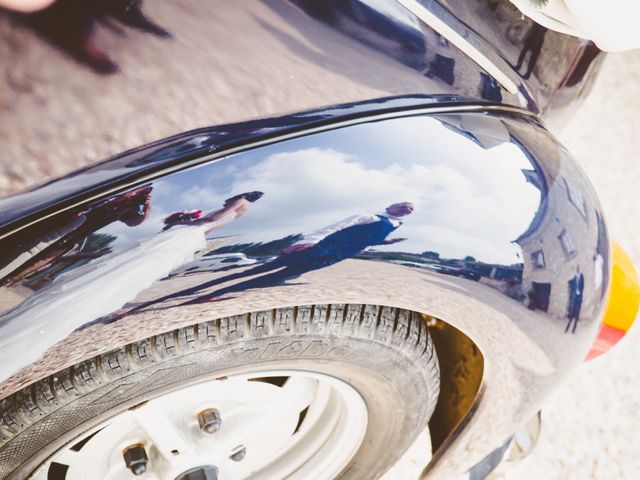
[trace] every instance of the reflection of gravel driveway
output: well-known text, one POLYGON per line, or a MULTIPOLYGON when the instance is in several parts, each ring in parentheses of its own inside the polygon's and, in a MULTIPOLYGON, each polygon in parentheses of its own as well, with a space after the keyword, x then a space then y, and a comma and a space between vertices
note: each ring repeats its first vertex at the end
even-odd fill
POLYGON ((102 77, 85 68, 78 68, 75 63, 0 12, 0 56, 4 65, 0 81, 0 196, 66 173, 131 148, 191 129, 324 107, 329 97, 343 103, 427 89, 443 94, 444 87, 372 49, 334 33, 331 29, 308 18, 292 5, 283 2, 280 7, 292 11, 293 24, 286 23, 276 10, 259 1, 227 1, 223 10, 214 2, 198 1, 195 9, 192 0, 173 0, 169 2, 145 2, 145 12, 175 34, 174 40, 166 41, 129 29, 124 38, 105 28, 98 31, 99 40, 120 64, 121 74, 102 77), (305 60, 300 59, 296 49, 305 49, 305 60), (369 70, 388 73, 369 74, 369 70))

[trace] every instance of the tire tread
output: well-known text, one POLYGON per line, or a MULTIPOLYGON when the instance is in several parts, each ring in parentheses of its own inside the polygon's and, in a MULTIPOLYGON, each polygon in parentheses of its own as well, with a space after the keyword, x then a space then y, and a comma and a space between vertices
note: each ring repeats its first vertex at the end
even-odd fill
MULTIPOLYGON (((362 338, 398 349, 425 368, 435 388, 429 388, 429 403, 435 406, 439 388, 438 363, 423 315, 412 311, 386 306, 354 304, 319 304, 279 308, 226 317, 181 328, 129 344, 121 348, 95 356, 47 377, 0 401, 0 458, 5 447, 28 428, 82 396, 130 374, 144 370, 160 362, 198 351, 214 349, 220 345, 273 335, 281 337, 298 334, 362 338)), ((6 473, 0 467, 0 478, 5 478, 6 473)))

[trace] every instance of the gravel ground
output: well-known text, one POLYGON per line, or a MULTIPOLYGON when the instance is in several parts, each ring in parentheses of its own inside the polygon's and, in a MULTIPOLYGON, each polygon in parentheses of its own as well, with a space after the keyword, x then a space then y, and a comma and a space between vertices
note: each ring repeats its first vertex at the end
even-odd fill
MULTIPOLYGON (((640 328, 634 328, 617 348, 604 357, 584 365, 545 403, 543 435, 525 470, 517 476, 522 479, 636 479, 640 468, 640 435, 640 417, 637 413, 640 402, 640 393, 636 372, 629 367, 640 363, 640 349, 632 347, 640 340, 640 328)), ((560 137, 581 163, 596 187, 606 213, 611 235, 626 247, 636 263, 640 265, 640 221, 635 213, 640 207, 634 193, 640 182, 640 171, 636 160, 640 155, 640 143, 635 130, 640 123, 636 116, 640 109, 640 52, 609 55, 591 96, 560 137)), ((408 463, 387 478, 392 479, 405 479, 418 467, 419 459, 409 458, 408 463)), ((50 165, 38 165, 33 167, 46 175, 62 172, 50 165)), ((9 161, 7 157, 1 169, 6 172, 9 161)), ((5 193, 13 188, 3 184, 5 193)))

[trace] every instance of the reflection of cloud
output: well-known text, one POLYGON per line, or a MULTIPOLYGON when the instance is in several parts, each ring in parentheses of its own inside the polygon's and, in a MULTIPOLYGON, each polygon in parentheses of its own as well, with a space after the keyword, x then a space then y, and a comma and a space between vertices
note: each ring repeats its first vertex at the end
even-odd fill
MULTIPOLYGON (((225 199, 245 191, 261 190, 265 196, 252 205, 245 216, 215 232, 211 236, 237 235, 240 242, 271 241, 291 234, 311 232, 355 214, 381 212, 388 204, 410 200, 416 207, 394 236, 409 238, 401 244, 377 247, 382 250, 399 250, 417 253, 429 250, 437 251, 444 257, 460 258, 470 254, 482 261, 510 264, 520 260, 516 257, 517 248, 511 242, 527 229, 539 205, 540 192, 525 179, 522 171, 533 167, 517 145, 506 143, 498 144, 487 150, 432 118, 414 117, 375 124, 361 125, 288 141, 217 160, 214 164, 203 165, 154 182, 151 217, 137 228, 129 228, 117 222, 106 228, 109 233, 118 235, 117 247, 123 248, 140 239, 155 235, 162 227, 162 219, 175 211, 199 208, 205 212, 220 209, 225 199), (334 149, 317 148, 330 143, 334 149)), ((497 120, 478 116, 478 122, 492 122, 497 120)))
MULTIPOLYGON (((273 154, 243 170, 226 168, 225 182, 213 181, 193 186, 178 194, 172 203, 180 205, 181 209, 200 208, 207 210, 219 208, 227 197, 244 191, 261 190, 266 195, 253 205, 247 214, 224 229, 224 235, 243 234, 242 241, 268 241, 293 233, 310 232, 354 214, 381 211, 390 203, 409 200, 415 204, 415 212, 406 218, 396 235, 409 238, 406 242, 381 249, 417 252, 435 250, 445 257, 460 257, 471 255, 488 262, 514 263, 517 259, 511 241, 526 229, 539 203, 539 192, 524 181, 521 169, 531 166, 515 145, 505 144, 497 146, 490 151, 480 150, 468 140, 473 148, 465 149, 465 158, 446 159, 415 159, 391 164, 381 168, 370 168, 364 159, 327 149, 311 148, 273 154), (225 190, 215 189, 213 185, 219 185, 225 190)), ((440 127, 439 136, 457 135, 451 132, 443 132, 440 127)))

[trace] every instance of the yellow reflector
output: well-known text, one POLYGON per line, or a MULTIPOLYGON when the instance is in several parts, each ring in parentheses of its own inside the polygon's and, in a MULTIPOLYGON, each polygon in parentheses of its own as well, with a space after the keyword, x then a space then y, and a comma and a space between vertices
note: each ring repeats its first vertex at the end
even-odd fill
POLYGON ((640 288, 637 271, 631 258, 619 244, 613 241, 612 248, 613 272, 611 282, 611 288, 609 301, 603 321, 604 325, 625 332, 629 330, 636 317, 640 303, 640 288))
POLYGON ((593 359, 611 349, 625 334, 631 327, 636 317, 640 303, 640 288, 637 271, 630 257, 619 244, 612 242, 612 253, 613 269, 609 301, 607 307, 598 336, 585 360, 593 359))

